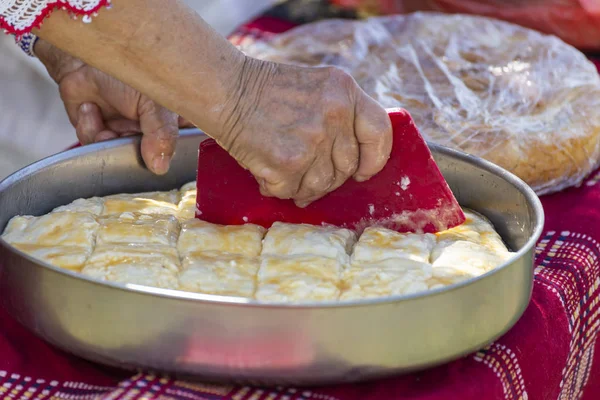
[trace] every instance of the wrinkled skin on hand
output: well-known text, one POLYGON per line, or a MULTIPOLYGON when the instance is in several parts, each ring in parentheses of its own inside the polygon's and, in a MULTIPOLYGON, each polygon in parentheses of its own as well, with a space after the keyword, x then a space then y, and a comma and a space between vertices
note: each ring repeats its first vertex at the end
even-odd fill
POLYGON ((238 162, 255 176, 259 183, 263 195, 295 200, 298 206, 303 207, 341 186, 350 176, 359 181, 367 180, 381 170, 389 158, 392 142, 392 132, 390 120, 385 110, 364 92, 349 75, 334 67, 316 68, 305 68, 264 62, 247 58, 237 86, 237 94, 228 106, 229 114, 224 118, 223 129, 217 140, 238 162))
MULTIPOLYGON (((239 163, 256 177, 263 195, 294 200, 298 206, 303 207, 336 189, 351 177, 359 181, 367 180, 383 168, 390 154, 392 142, 391 124, 386 111, 364 92, 349 75, 334 67, 306 68, 271 63, 245 57, 236 81, 231 81, 227 104, 216 104, 222 111, 216 125, 221 128, 215 132, 209 132, 239 163)), ((61 97, 80 141, 85 144, 142 133, 141 153, 146 164, 156 174, 166 173, 175 148, 179 128, 191 125, 184 120, 127 85, 40 40, 36 46, 36 53, 59 86, 61 97)), ((191 115, 190 119, 198 118, 204 110, 200 107, 197 115, 191 115)))
POLYGON ((179 127, 190 125, 175 114, 156 103, 129 86, 67 54, 45 42, 40 40, 36 45, 35 51, 52 77, 56 81, 70 121, 76 129, 78 139, 83 145, 121 137, 142 134, 141 153, 148 168, 157 174, 163 174, 168 171, 171 158, 174 153, 179 127))

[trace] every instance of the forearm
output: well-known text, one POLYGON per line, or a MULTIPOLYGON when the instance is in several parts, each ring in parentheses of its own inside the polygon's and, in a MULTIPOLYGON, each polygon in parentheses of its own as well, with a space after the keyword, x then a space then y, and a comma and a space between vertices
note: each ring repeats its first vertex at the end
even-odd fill
POLYGON ((114 0, 113 10, 102 10, 90 25, 71 20, 65 12, 55 12, 37 33, 40 37, 59 48, 95 67, 125 82, 164 106, 179 114, 214 136, 219 136, 231 108, 235 108, 245 59, 244 55, 214 31, 196 14, 178 0, 114 0))

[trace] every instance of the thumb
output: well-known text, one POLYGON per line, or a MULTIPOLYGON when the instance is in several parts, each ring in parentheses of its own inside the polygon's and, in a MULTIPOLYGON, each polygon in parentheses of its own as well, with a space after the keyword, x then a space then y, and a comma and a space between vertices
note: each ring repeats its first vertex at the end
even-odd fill
POLYGON ((179 134, 178 123, 178 116, 161 106, 150 100, 146 100, 140 104, 139 115, 140 127, 143 134, 141 145, 141 149, 142 157, 147 167, 153 172, 158 175, 162 175, 168 172, 171 160, 174 154, 176 145, 177 138, 179 134))

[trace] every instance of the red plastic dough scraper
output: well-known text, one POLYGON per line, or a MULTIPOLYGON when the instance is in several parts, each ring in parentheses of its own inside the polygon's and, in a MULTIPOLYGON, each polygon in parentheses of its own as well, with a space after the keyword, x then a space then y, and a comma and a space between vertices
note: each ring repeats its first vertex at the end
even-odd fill
POLYGON ((357 229, 376 224, 403 232, 427 232, 432 233, 459 225, 466 220, 462 210, 435 162, 430 151, 407 111, 400 109, 390 109, 388 113, 392 122, 394 139, 390 158, 382 171, 367 181, 360 183, 350 179, 339 188, 303 209, 297 207, 292 200, 284 200, 261 196, 256 179, 212 139, 203 141, 200 146, 197 176, 197 218, 216 224, 235 225, 253 223, 269 228, 273 222, 306 223, 315 225, 328 224, 357 229))

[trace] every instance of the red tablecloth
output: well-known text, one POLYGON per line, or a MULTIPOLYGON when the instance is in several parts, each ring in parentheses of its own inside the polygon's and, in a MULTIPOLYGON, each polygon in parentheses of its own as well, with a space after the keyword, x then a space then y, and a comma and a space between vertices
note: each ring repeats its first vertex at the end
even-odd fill
MULTIPOLYGON (((423 372, 365 384, 297 390, 291 389, 272 390, 243 387, 231 387, 190 384, 168 378, 141 374, 131 377, 125 373, 100 367, 63 353, 38 339, 20 326, 0 308, 0 399, 32 399, 59 398, 80 400, 93 398, 114 399, 134 399, 143 398, 209 400, 384 400, 407 399, 438 400, 456 399, 465 400, 523 400, 569 399, 600 400, 600 352, 595 352, 600 324, 598 291, 600 278, 600 171, 590 177, 583 185, 542 199, 547 215, 546 227, 537 249, 535 280, 532 300, 524 315, 512 330, 487 348, 453 363, 423 372)), ((270 19, 259 19, 245 27, 231 38, 234 43, 259 38, 270 32, 280 32, 289 28, 290 24, 270 19)))

